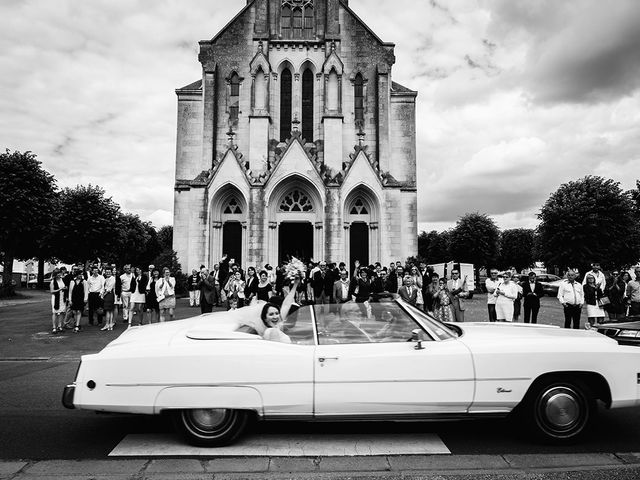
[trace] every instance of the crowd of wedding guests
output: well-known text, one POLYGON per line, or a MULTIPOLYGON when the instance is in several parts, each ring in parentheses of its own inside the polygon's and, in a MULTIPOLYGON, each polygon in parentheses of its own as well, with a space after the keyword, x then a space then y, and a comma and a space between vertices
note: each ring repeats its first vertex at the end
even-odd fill
MULTIPOLYGON (((384 266, 379 261, 369 265, 362 265, 356 260, 354 271, 349 271, 345 262, 308 262, 305 273, 296 293, 296 302, 300 304, 318 303, 318 304, 374 301, 381 296, 391 296, 396 293, 404 300, 420 309, 433 313, 444 321, 464 321, 464 299, 468 294, 467 280, 461 279, 458 270, 451 271, 451 279, 441 279, 424 261, 416 264, 397 261, 384 266)), ((212 311, 213 307, 239 308, 260 300, 268 301, 273 296, 286 296, 291 286, 286 274, 286 263, 274 266, 267 264, 261 267, 250 266, 245 271, 235 260, 224 255, 220 262, 207 269, 203 264, 199 270, 194 269, 188 279, 188 287, 191 307, 199 307, 203 313, 212 311)))
MULTIPOLYGON (((70 272, 64 267, 54 270, 50 287, 52 307, 52 334, 66 330, 82 331, 81 319, 86 309, 89 325, 96 325, 107 331, 113 329, 119 317, 128 326, 173 320, 176 301, 176 278, 167 266, 161 269, 151 265, 145 270, 138 266, 125 265, 120 271, 116 266, 97 263, 90 265, 74 265, 70 272)), ((387 266, 377 262, 365 266, 356 261, 354 270, 349 272, 346 263, 309 262, 295 294, 295 301, 300 304, 321 303, 319 304, 375 301, 380 297, 397 295, 408 303, 446 322, 465 320, 465 302, 471 296, 467 280, 455 269, 450 272, 449 278, 441 277, 424 262, 412 263, 392 262, 387 266)), ((237 309, 261 300, 268 301, 274 296, 285 297, 293 284, 286 274, 287 264, 243 268, 233 259, 225 255, 208 270, 203 264, 186 279, 190 307, 200 307, 202 313, 211 312, 214 307, 237 309)), ((589 325, 603 321, 606 313, 613 320, 627 315, 640 315, 640 266, 635 269, 634 278, 627 272, 614 271, 608 276, 603 273, 598 263, 594 263, 581 282, 577 281, 577 271, 569 270, 558 288, 557 297, 563 308, 566 328, 580 328, 580 314, 585 304, 589 325)), ((525 280, 512 268, 503 272, 491 268, 486 282, 488 321, 518 321, 523 310, 525 323, 537 323, 543 289, 534 272, 530 272, 525 280)))
POLYGON ((82 330, 81 320, 86 310, 89 325, 98 325, 103 332, 113 330, 119 317, 128 327, 145 323, 163 322, 167 319, 173 320, 176 301, 176 279, 168 267, 160 269, 150 264, 146 270, 139 266, 126 265, 120 270, 114 265, 106 265, 98 262, 93 264, 78 264, 73 266, 69 272, 65 266, 53 271, 49 288, 52 306, 52 335, 71 328, 76 334, 82 330))

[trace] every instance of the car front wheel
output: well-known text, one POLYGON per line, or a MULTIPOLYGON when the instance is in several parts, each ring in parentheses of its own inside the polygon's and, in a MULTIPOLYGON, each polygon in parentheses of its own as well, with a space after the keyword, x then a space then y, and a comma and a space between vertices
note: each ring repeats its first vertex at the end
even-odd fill
POLYGON ((173 418, 176 429, 191 445, 203 447, 219 447, 231 444, 242 434, 248 422, 249 412, 241 410, 225 409, 188 409, 184 410, 177 410, 174 414, 173 418))
POLYGON ((541 440, 552 443, 570 443, 576 441, 585 433, 596 411, 596 403, 588 388, 580 383, 567 381, 545 382, 533 391, 525 413, 534 432, 541 440))

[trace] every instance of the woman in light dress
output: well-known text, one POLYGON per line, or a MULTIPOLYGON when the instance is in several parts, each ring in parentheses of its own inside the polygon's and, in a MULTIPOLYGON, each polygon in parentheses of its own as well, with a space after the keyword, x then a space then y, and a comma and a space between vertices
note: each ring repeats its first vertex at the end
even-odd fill
POLYGON ((242 274, 240 271, 236 271, 234 275, 230 279, 227 285, 227 295, 229 303, 229 310, 235 310, 236 308, 240 308, 244 306, 245 290, 245 283, 242 279, 242 274))
POLYGON ((50 288, 52 309, 52 334, 56 334, 60 332, 63 332, 62 323, 66 309, 65 292, 67 289, 62 279, 60 270, 54 270, 50 284, 50 288))
POLYGON ((171 273, 168 267, 163 268, 163 277, 155 281, 155 289, 159 310, 159 322, 165 322, 167 313, 169 314, 169 320, 174 320, 174 310, 176 305, 175 288, 176 282, 175 278, 171 276, 171 273))
POLYGON ((586 283, 584 286, 584 297, 587 308, 587 315, 589 324, 592 326, 596 323, 603 322, 605 315, 605 310, 599 305, 599 301, 604 295, 601 289, 597 286, 595 276, 587 274, 586 279, 586 283))
POLYGON ((105 279, 102 290, 100 294, 103 304, 103 309, 105 313, 105 324, 100 331, 113 330, 114 325, 115 295, 116 278, 112 274, 112 270, 110 267, 106 267, 104 271, 104 277, 105 279))
POLYGON ((512 279, 512 275, 510 271, 506 271, 503 275, 503 281, 496 289, 493 294, 496 298, 496 317, 497 321, 503 321, 512 322, 514 311, 514 302, 518 295, 518 286, 512 279))

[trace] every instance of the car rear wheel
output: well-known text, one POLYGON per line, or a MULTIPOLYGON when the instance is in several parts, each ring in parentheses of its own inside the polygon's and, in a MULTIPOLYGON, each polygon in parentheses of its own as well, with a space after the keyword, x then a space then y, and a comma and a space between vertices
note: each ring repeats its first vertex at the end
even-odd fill
POLYGON ((175 411, 173 418, 176 429, 190 444, 203 447, 219 447, 231 444, 242 434, 248 422, 249 412, 243 410, 223 409, 187 409, 175 411))
POLYGON ((555 381, 545 382, 532 391, 524 413, 528 418, 528 422, 534 433, 540 440, 550 443, 570 443, 578 440, 587 430, 596 411, 596 403, 588 387, 579 382, 565 381, 555 381))

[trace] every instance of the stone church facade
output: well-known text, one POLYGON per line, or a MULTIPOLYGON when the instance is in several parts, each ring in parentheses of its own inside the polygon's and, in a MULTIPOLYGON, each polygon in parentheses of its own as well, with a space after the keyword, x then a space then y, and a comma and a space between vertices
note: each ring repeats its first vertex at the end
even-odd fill
POLYGON ((351 10, 347 0, 248 0, 246 5, 214 38, 200 42, 199 60, 202 66, 202 79, 176 90, 178 105, 176 170, 174 210, 174 247, 184 271, 214 264, 225 252, 244 265, 276 264, 291 255, 304 259, 369 263, 402 260, 417 253, 417 222, 415 102, 417 93, 391 80, 395 45, 381 41, 351 10))

